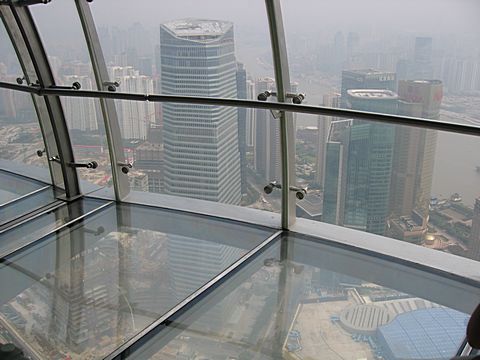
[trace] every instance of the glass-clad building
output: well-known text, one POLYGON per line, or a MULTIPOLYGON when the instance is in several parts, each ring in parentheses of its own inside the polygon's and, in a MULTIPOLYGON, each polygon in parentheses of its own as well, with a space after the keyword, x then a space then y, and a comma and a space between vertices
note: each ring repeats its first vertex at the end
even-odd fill
POLYGON ((478 353, 474 311, 480 300, 480 49, 479 2, 474 0, 381 1, 377 0, 331 2, 275 0, 217 1, 0 0, 0 353, 0 360, 78 359, 241 360, 429 360, 472 359, 478 353))

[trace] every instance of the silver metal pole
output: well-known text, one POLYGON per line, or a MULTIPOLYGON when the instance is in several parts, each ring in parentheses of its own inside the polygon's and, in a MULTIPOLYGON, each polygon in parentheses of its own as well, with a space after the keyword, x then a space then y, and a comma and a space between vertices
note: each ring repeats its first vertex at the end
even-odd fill
MULTIPOLYGON (((295 213, 296 201, 294 194, 290 190, 290 186, 295 183, 296 179, 295 174, 295 127, 292 113, 281 111, 280 116, 280 141, 282 172, 282 228, 287 230, 294 224, 296 217, 295 213)), ((290 92, 290 79, 288 61, 280 0, 265 0, 270 33, 277 91, 277 98, 278 102, 285 102, 286 93, 290 92)))
MULTIPOLYGON (((126 163, 125 158, 122 138, 115 105, 113 99, 100 98, 100 102, 105 125, 106 136, 109 148, 109 153, 111 164, 115 195, 118 201, 124 200, 130 191, 128 179, 128 175, 122 173, 120 164, 126 163)), ((109 81, 109 77, 99 38, 88 2, 85 0, 75 0, 76 5, 85 36, 96 80, 98 90, 102 91, 106 87, 103 85, 109 81)))
POLYGON ((59 89, 32 87, 25 86, 12 83, 0 82, 0 87, 33 94, 40 96, 53 96, 99 98, 114 99, 136 101, 165 102, 195 104, 212 105, 231 107, 237 107, 254 108, 314 115, 320 115, 350 119, 357 119, 394 125, 401 125, 475 136, 480 136, 480 126, 475 126, 429 119, 360 111, 356 110, 333 108, 319 106, 299 105, 289 103, 269 102, 250 100, 224 98, 202 97, 169 95, 153 94, 152 95, 114 92, 79 90, 59 89))

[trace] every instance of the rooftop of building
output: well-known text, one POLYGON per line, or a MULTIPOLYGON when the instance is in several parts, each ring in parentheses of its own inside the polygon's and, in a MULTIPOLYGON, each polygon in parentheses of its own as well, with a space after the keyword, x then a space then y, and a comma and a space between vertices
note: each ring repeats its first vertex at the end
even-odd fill
POLYGON ((220 36, 226 33, 233 25, 231 22, 225 21, 216 20, 200 19, 189 18, 185 19, 181 19, 168 22, 162 25, 169 30, 175 35, 179 37, 189 37, 196 36, 200 37, 207 36, 220 36))
POLYGON ((448 354, 455 351, 464 339, 464 329, 468 319, 468 315, 459 312, 451 309, 441 307, 417 310, 398 315, 392 322, 379 328, 378 332, 385 344, 384 344, 393 355, 393 359, 438 359, 449 358, 448 354))
POLYGON ((393 100, 398 99, 398 95, 394 92, 389 90, 379 89, 352 89, 347 91, 347 94, 352 97, 356 98, 376 100, 376 99, 383 100, 393 100))
POLYGON ((349 73, 359 75, 369 75, 369 76, 373 75, 392 74, 393 74, 394 76, 395 72, 389 71, 385 71, 371 68, 367 68, 368 69, 343 70, 344 75, 345 73, 349 73))
POLYGON ((443 81, 439 80, 419 79, 415 79, 417 80, 400 80, 400 82, 405 81, 403 82, 418 84, 422 84, 437 85, 441 85, 443 81))

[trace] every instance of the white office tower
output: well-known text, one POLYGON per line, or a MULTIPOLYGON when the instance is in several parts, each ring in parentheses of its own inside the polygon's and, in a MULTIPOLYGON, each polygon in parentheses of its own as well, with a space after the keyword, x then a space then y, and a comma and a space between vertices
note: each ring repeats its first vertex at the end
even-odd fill
MULTIPOLYGON (((239 204, 241 196, 240 159, 238 140, 238 113, 236 108, 203 105, 164 103, 163 108, 165 163, 165 191, 170 194, 232 204, 239 204)), ((230 22, 212 20, 186 19, 165 23, 160 26, 161 77, 162 81, 161 88, 163 94, 232 98, 237 98, 233 26, 230 22)))
MULTIPOLYGON (((148 131, 150 124, 155 122, 155 108, 154 103, 149 102, 131 101, 124 101, 116 100, 116 106, 123 139, 137 139, 146 140, 148 131)), ((109 74, 111 79, 120 83, 120 91, 131 93, 150 94, 154 93, 153 81, 151 77, 139 75, 139 71, 130 66, 122 67, 114 66, 116 67, 109 67, 109 74)))
MULTIPOLYGON (((83 131, 94 131, 98 130, 97 116, 95 104, 95 99, 78 97, 66 97, 61 100, 64 106, 65 117, 69 128, 83 131)), ((66 84, 71 84, 75 82, 79 82, 84 90, 93 90, 91 78, 87 76, 68 75, 63 77, 66 84)))

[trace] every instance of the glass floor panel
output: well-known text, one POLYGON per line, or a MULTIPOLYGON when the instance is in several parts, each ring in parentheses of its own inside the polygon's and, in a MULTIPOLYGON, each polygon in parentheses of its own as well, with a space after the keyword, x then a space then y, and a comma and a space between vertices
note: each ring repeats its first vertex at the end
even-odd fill
POLYGON ((244 360, 248 359, 333 360, 343 359, 347 360, 448 359, 455 356, 465 337, 465 330, 469 316, 455 308, 459 296, 446 280, 436 279, 430 274, 392 263, 385 265, 386 261, 323 244, 296 236, 290 235, 264 249, 254 260, 186 311, 169 319, 144 341, 140 341, 133 352, 124 354, 133 359, 231 359, 244 360), (280 262, 281 244, 283 240, 286 251, 286 259, 280 262))
POLYGON ((13 342, 33 359, 99 359, 109 354, 256 246, 273 234, 272 230, 207 217, 135 205, 113 204, 67 228, 63 229, 8 257, 3 258, 0 265, 0 282, 3 288, 0 294, 0 343, 13 342))
POLYGON ((45 187, 47 184, 30 179, 7 172, 0 170, 0 206, 4 206, 5 204, 10 202, 20 197, 41 189, 45 187))
MULTIPOLYGON (((82 198, 69 203, 65 203, 37 217, 26 222, 20 226, 17 226, 0 233, 0 258, 15 250, 43 237, 68 223, 105 205, 108 201, 86 198, 82 198)), ((102 226, 94 231, 101 233, 104 230, 102 226)))
POLYGON ((56 201, 56 196, 62 195, 59 190, 55 191, 52 186, 38 181, 4 171, 0 170, 0 226, 12 221, 18 218, 41 208, 56 201))

